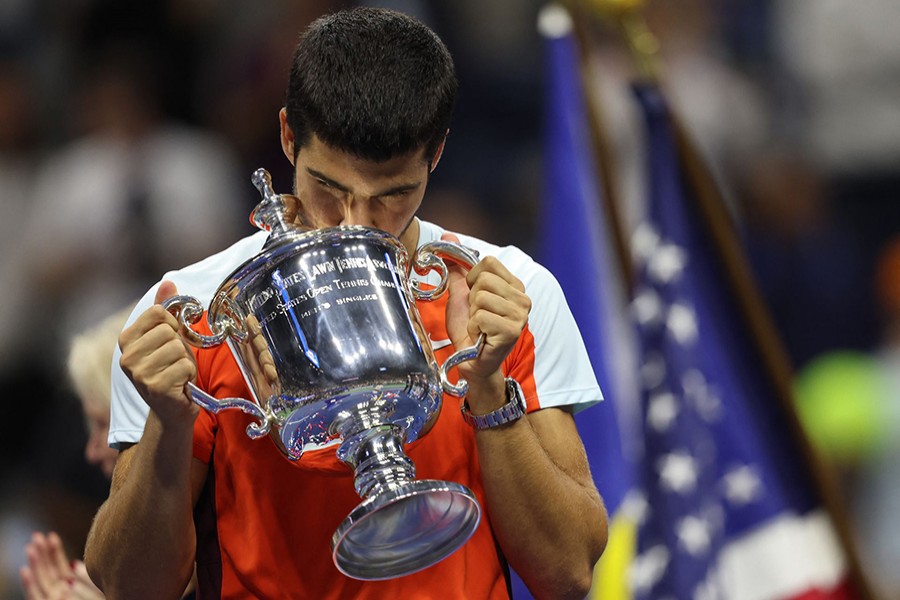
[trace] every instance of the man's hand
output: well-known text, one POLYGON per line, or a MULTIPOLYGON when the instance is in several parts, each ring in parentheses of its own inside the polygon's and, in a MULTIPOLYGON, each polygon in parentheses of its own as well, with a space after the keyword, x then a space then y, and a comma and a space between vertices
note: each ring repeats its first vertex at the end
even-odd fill
POLYGON ((198 411, 186 388, 187 384, 196 377, 197 369, 193 354, 179 333, 181 323, 160 304, 177 293, 175 285, 167 280, 160 284, 155 300, 156 304, 143 313, 131 326, 123 331, 118 340, 122 353, 120 365, 141 395, 163 424, 179 422, 184 419, 193 420, 198 411))
POLYGON ((89 578, 83 563, 77 560, 70 563, 62 546, 62 542, 57 534, 52 532, 46 536, 36 532, 25 548, 28 564, 20 569, 20 577, 25 597, 29 600, 103 600, 104 596, 89 578))
MULTIPOLYGON (((448 290, 450 295, 447 307, 447 330, 456 350, 472 345, 481 333, 485 334, 485 345, 478 358, 459 365, 460 375, 470 383, 470 389, 488 387, 503 390, 501 366, 519 338, 526 325, 531 306, 531 299, 526 295, 524 284, 517 278, 495 257, 487 256, 466 274, 463 269, 455 265, 450 266, 448 290)), ((445 233, 441 239, 459 244, 459 240, 455 235, 445 233)), ((479 409, 474 404, 470 395, 470 407, 475 413, 479 409)), ((497 407, 485 407, 487 412, 497 407)))

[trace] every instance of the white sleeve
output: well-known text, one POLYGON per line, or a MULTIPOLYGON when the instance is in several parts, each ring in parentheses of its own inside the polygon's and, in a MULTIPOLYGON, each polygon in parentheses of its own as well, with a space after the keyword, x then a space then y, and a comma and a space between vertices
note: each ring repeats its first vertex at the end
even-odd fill
MULTIPOLYGON (((462 244, 478 250, 482 255, 494 255, 517 277, 524 283, 526 293, 532 301, 532 308, 528 320, 528 328, 534 339, 534 362, 533 373, 538 403, 541 408, 566 406, 577 412, 602 401, 603 397, 579 329, 568 305, 561 287, 552 273, 515 246, 499 247, 470 236, 459 235, 462 244)), ((426 236, 430 239, 439 239, 442 230, 431 224, 426 223, 426 236)))
MULTIPOLYGON (((179 294, 189 295, 197 299, 204 307, 208 306, 215 292, 231 273, 243 263, 257 254, 262 247, 267 236, 266 232, 258 232, 244 238, 225 250, 199 262, 180 270, 168 273, 162 278, 175 284, 179 294)), ((114 353, 111 368, 110 424, 108 442, 111 447, 120 449, 122 444, 138 442, 141 438, 149 411, 149 407, 120 367, 121 349, 117 346, 114 353)), ((159 282, 140 299, 126 323, 126 327, 130 326, 140 315, 153 305, 159 282)))
POLYGON ((541 408, 569 406, 575 413, 601 401, 603 397, 579 330, 559 284, 550 272, 534 262, 531 276, 525 279, 526 292, 532 301, 532 310, 529 316, 528 327, 534 337, 535 349, 534 379, 541 408))
MULTIPOLYGON (((144 428, 149 412, 149 407, 137 391, 120 366, 121 350, 117 344, 112 358, 111 372, 110 423, 108 441, 111 447, 121 451, 123 443, 137 443, 142 436, 144 428)), ((153 304, 158 286, 158 283, 139 301, 126 322, 125 328, 130 326, 137 318, 153 304)))

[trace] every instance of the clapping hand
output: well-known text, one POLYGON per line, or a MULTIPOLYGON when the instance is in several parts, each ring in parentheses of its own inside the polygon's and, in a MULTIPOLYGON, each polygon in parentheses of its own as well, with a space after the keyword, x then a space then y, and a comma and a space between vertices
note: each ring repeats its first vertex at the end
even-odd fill
POLYGON ((79 560, 73 561, 68 560, 58 535, 52 532, 46 536, 36 532, 25 548, 28 565, 20 568, 20 577, 27 600, 104 600, 104 595, 90 580, 83 562, 79 560))

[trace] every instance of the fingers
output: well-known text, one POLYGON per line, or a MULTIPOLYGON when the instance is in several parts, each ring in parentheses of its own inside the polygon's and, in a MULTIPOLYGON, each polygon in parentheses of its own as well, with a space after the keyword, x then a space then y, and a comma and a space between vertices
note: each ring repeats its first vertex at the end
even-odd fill
POLYGON ((178 332, 165 324, 160 324, 136 339, 122 346, 121 364, 125 372, 134 383, 155 396, 163 395, 179 397, 185 385, 196 377, 196 366, 192 354, 186 347, 178 332))
POLYGON ((467 276, 467 282, 470 287, 474 288, 484 275, 489 274, 497 278, 501 281, 515 290, 524 294, 525 288, 523 282, 510 272, 503 263, 493 256, 487 256, 470 270, 467 276))
POLYGON ((57 572, 71 575, 71 569, 69 560, 66 555, 61 539, 55 532, 51 532, 47 537, 47 548, 48 546, 47 558, 50 562, 53 569, 57 572))
POLYGON ((154 302, 156 304, 160 304, 171 297, 177 295, 177 289, 174 283, 167 280, 163 280, 157 290, 154 302))
POLYGON ((25 548, 28 565, 20 570, 20 576, 25 593, 28 600, 47 600, 65 597, 73 578, 73 572, 65 555, 61 541, 55 532, 46 537, 40 533, 35 533, 25 548))
POLYGON ((93 583, 88 574, 85 566, 82 561, 76 561, 74 569, 74 578, 71 588, 71 597, 75 600, 104 600, 105 596, 93 583))
POLYGON ((469 334, 473 339, 480 332, 485 333, 489 338, 498 336, 518 338, 526 324, 531 307, 531 300, 525 292, 524 284, 516 277, 495 257, 489 256, 484 259, 470 271, 465 281, 468 291, 469 318, 468 329, 469 334))
MULTIPOLYGON (((461 367, 467 374, 488 377, 496 373, 518 340, 527 323, 531 307, 531 301, 522 282, 494 256, 487 256, 464 275, 464 270, 454 265, 449 265, 448 288, 450 296, 447 307, 447 331, 456 348, 470 344, 481 334, 485 334, 485 345, 479 357, 461 367)), ((459 237, 445 232, 440 239, 459 244, 459 237)))
POLYGON ((197 377, 197 369, 193 353, 182 337, 180 321, 159 304, 177 293, 176 286, 171 282, 165 281, 160 284, 155 297, 156 303, 139 316, 134 322, 119 335, 119 344, 121 351, 120 366, 149 406, 162 418, 181 418, 196 415, 186 385, 197 377))
POLYGON ((41 600, 42 596, 37 589, 33 573, 30 567, 24 566, 19 569, 20 580, 26 600, 41 600))

